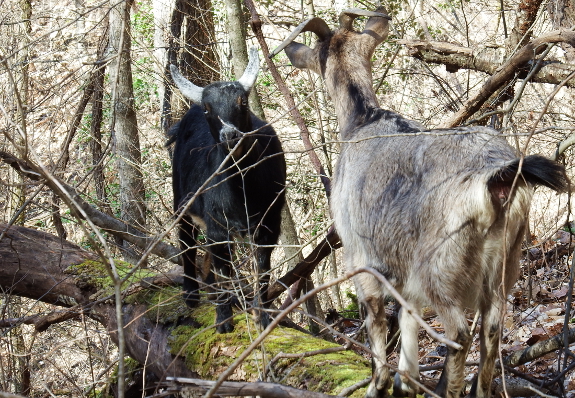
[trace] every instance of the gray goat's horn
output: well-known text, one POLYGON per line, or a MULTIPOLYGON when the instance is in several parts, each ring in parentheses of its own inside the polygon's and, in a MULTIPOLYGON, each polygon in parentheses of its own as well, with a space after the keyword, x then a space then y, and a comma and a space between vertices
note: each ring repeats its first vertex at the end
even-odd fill
POLYGON ((250 91, 256 80, 259 72, 259 60, 258 51, 256 47, 251 47, 249 51, 249 61, 247 66, 243 74, 238 81, 243 87, 246 91, 250 91))
POLYGON ((352 31, 352 26, 354 19, 359 16, 378 17, 382 17, 391 20, 390 16, 386 14, 377 12, 364 10, 357 8, 350 8, 342 11, 339 16, 340 28, 352 31))
POLYGON ((192 101, 197 104, 201 103, 203 88, 197 86, 192 83, 183 76, 175 65, 171 64, 170 67, 171 74, 174 82, 178 88, 184 96, 192 101))
POLYGON ((270 53, 269 58, 271 58, 276 55, 280 52, 292 42, 293 42, 298 35, 303 32, 309 31, 315 33, 319 38, 321 40, 325 39, 331 32, 331 31, 326 22, 322 19, 318 17, 314 17, 303 22, 275 49, 270 53))

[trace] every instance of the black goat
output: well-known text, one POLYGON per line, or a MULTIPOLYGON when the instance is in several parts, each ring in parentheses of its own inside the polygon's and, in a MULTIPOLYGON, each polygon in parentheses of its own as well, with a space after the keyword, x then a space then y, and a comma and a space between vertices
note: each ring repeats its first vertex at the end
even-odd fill
MULTIPOLYGON (((205 247, 216 271, 216 282, 213 286, 221 292, 217 300, 216 321, 218 332, 225 333, 233 330, 231 300, 228 283, 232 275, 233 237, 249 237, 251 243, 255 244, 255 255, 259 282, 254 289, 254 306, 267 306, 266 298, 269 281, 270 257, 279 236, 286 175, 286 166, 281 144, 273 128, 252 114, 248 106, 248 96, 259 72, 259 60, 256 48, 251 48, 249 63, 242 77, 236 82, 217 82, 201 88, 194 85, 183 77, 175 66, 171 65, 171 73, 175 83, 183 94, 195 103, 181 120, 170 129, 168 144, 175 143, 173 150, 173 179, 174 209, 177 213, 188 206, 179 224, 184 270, 184 299, 190 307, 196 306, 199 299, 199 287, 196 263, 196 251, 199 229, 203 230, 208 243, 205 247), (187 202, 196 195, 192 203, 187 202)), ((256 311, 258 323, 263 327, 269 325, 269 315, 264 311, 256 311)), ((214 279, 211 270, 205 282, 213 285, 214 279)))
MULTIPOLYGON (((311 69, 324 77, 327 89, 334 102, 339 123, 342 148, 334 176, 331 206, 336 228, 344 248, 344 260, 349 270, 372 266, 388 279, 408 302, 419 311, 423 305, 432 305, 443 320, 446 337, 460 344, 461 350, 449 348, 443 372, 435 393, 443 397, 458 398, 463 385, 464 364, 472 339, 464 310, 470 308, 481 312, 481 358, 478 376, 470 394, 475 397, 489 397, 493 370, 499 341, 501 312, 505 306, 506 295, 518 276, 521 247, 534 184, 541 184, 560 192, 567 190, 568 180, 563 166, 541 156, 533 155, 521 158, 497 131, 483 127, 468 127, 425 131, 424 127, 393 112, 381 109, 372 87, 371 58, 377 45, 384 41, 388 33, 388 15, 351 8, 341 13, 339 30, 331 31, 322 19, 314 18, 301 24, 273 53, 284 48, 294 67, 311 69), (320 37, 314 49, 292 41, 302 31, 312 31, 320 37), (362 33, 354 31, 352 25, 354 18, 360 15, 370 16, 362 33)), ((373 353, 373 376, 366 395, 370 398, 385 397, 390 383, 386 355, 385 288, 372 274, 362 273, 354 277, 359 299, 366 311, 366 324, 373 353)), ((418 323, 410 313, 402 309, 400 314, 401 354, 393 392, 396 396, 415 396, 418 387, 410 380, 418 380, 418 323)))

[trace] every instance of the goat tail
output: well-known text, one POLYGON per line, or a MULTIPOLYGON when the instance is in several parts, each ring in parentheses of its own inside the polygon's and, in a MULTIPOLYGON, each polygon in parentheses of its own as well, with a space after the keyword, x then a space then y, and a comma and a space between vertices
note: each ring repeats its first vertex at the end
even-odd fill
POLYGON ((496 192, 500 192, 505 187, 510 188, 518 172, 520 172, 522 178, 527 182, 534 185, 542 185, 550 188, 558 192, 567 192, 570 187, 570 182, 565 170, 564 166, 541 155, 530 155, 523 158, 523 162, 518 158, 509 162, 490 177, 488 184, 489 190, 497 197, 496 192))

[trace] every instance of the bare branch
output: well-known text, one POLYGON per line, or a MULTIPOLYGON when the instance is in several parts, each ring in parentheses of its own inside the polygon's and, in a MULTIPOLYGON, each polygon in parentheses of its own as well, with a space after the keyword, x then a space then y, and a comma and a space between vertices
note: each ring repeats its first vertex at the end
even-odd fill
POLYGON ((496 73, 489 78, 475 96, 469 99, 466 103, 450 120, 446 121, 443 127, 452 127, 460 125, 467 119, 472 116, 495 91, 511 80, 518 70, 547 48, 546 44, 565 42, 575 47, 575 32, 562 29, 545 34, 538 38, 533 40, 522 48, 499 68, 496 73))
MULTIPOLYGON (((331 398, 336 396, 306 390, 302 390, 278 384, 265 382, 256 382, 252 383, 246 382, 223 382, 215 392, 220 396, 260 396, 263 398, 331 398)), ((176 378, 166 378, 173 383, 168 390, 181 392, 190 391, 200 391, 205 392, 214 386, 216 382, 198 379, 176 378)))
MULTIPOLYGON (((412 40, 398 40, 397 43, 404 45, 408 48, 409 55, 424 62, 444 65, 448 71, 454 72, 460 69, 467 69, 486 73, 491 75, 495 74, 502 64, 503 60, 503 49, 491 48, 485 48, 477 51, 464 46, 445 42, 412 40)), ((552 61, 547 61, 536 75, 532 79, 533 82, 541 83, 558 84, 566 78, 569 74, 575 70, 575 66, 552 61)), ((570 81, 566 85, 570 87, 575 87, 575 81, 570 81)))
POLYGON ((53 177, 49 178, 45 174, 42 168, 29 161, 25 161, 14 156, 6 152, 0 152, 0 159, 11 166, 17 171, 23 174, 27 177, 36 180, 45 179, 47 186, 61 198, 78 218, 85 219, 78 210, 79 207, 96 226, 135 245, 144 250, 152 246, 152 253, 168 260, 179 265, 179 258, 180 250, 166 243, 157 240, 156 236, 150 236, 131 226, 105 213, 98 210, 82 199, 73 187, 53 177), (59 186, 65 187, 65 193, 59 186), (69 196, 73 199, 74 203, 69 200, 69 196))
MULTIPOLYGON (((504 365, 515 367, 540 357, 550 352, 563 348, 564 344, 564 334, 562 333, 550 339, 538 342, 528 348, 515 352, 504 359, 504 365)), ((567 335, 567 339, 569 344, 575 343, 575 328, 570 328, 567 335)))
POLYGON ((319 176, 326 190, 326 194, 329 198, 331 190, 331 182, 325 171, 325 170, 313 148, 310 138, 310 134, 305 122, 301 114, 297 108, 294 100, 285 83, 281 78, 275 65, 269 57, 269 51, 261 28, 262 24, 254 4, 251 0, 245 0, 246 5, 250 11, 252 19, 251 24, 253 30, 258 40, 268 67, 278 87, 282 93, 287 104, 291 115, 300 130, 300 135, 311 162, 319 176))

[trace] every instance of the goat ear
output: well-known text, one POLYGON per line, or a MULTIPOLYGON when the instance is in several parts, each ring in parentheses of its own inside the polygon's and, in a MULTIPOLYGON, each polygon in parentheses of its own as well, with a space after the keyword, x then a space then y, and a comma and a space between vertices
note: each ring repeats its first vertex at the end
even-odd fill
POLYGON ((174 82, 183 95, 195 103, 200 105, 202 98, 203 88, 197 86, 192 83, 188 80, 181 74, 176 66, 171 64, 170 67, 171 74, 174 82))
POLYGON ((256 47, 251 47, 249 51, 249 61, 247 66, 243 74, 238 81, 246 91, 250 91, 256 80, 259 72, 259 60, 258 51, 256 47))
POLYGON ((389 32, 389 20, 391 19, 382 5, 375 10, 374 14, 380 14, 378 15, 372 15, 368 20, 365 28, 362 33, 363 40, 369 47, 373 51, 377 45, 386 40, 389 32))
POLYGON ((316 57, 313 50, 309 47, 303 44, 296 42, 292 42, 285 47, 285 51, 287 55, 293 66, 300 69, 309 69, 321 75, 321 71, 316 61, 316 57))

